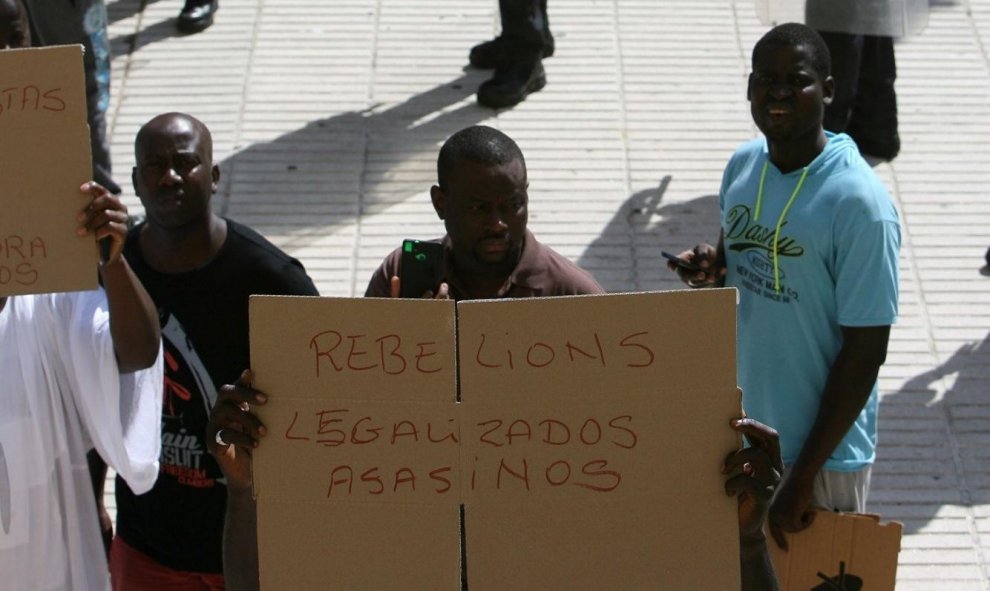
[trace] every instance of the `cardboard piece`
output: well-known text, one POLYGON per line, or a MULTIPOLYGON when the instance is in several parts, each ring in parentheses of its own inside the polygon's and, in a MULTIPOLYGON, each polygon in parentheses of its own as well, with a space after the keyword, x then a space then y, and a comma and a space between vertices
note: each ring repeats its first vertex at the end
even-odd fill
POLYGON ((895 589, 897 564, 903 525, 897 522, 880 523, 879 516, 851 513, 838 513, 819 511, 809 529, 788 536, 789 551, 784 552, 773 541, 769 543, 771 554, 783 591, 891 591, 895 589))
POLYGON ((261 589, 457 589, 460 580, 459 501, 453 473, 458 467, 458 446, 449 436, 455 432, 455 313, 453 301, 427 301, 253 296, 250 300, 251 359, 257 388, 269 394, 270 402, 257 410, 270 433, 253 457, 255 495, 257 500, 261 589))
POLYGON ((735 290, 712 290, 458 303, 458 320, 463 451, 473 476, 464 482, 469 588, 473 591, 492 589, 739 589, 739 562, 736 502, 724 495, 724 478, 717 468, 739 441, 727 423, 739 413, 735 371, 735 290))
POLYGON ((53 47, 0 51, 0 70, 3 82, 0 86, 0 135, 5 141, 0 144, 0 170, 6 182, 0 200, 4 215, 0 217, 0 296, 22 294, 96 289, 98 253, 93 236, 78 237, 76 216, 89 200, 78 188, 92 176, 89 129, 87 125, 82 46, 57 46, 53 47))
POLYGON ((735 290, 699 291, 457 303, 448 302, 362 299, 251 297, 251 356, 257 387, 271 396, 257 411, 271 432, 254 456, 262 589, 457 589, 461 586, 459 506, 463 504, 467 577, 471 590, 506 589, 690 588, 734 591, 740 587, 736 502, 724 494, 719 465, 740 442, 727 423, 740 412, 735 377, 735 290), (456 402, 455 378, 459 379, 461 403, 456 402))

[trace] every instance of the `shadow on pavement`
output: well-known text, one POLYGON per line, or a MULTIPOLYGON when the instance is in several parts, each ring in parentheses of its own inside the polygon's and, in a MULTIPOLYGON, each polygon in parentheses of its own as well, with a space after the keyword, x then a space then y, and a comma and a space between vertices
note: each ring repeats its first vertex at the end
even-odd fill
POLYGON ((885 396, 881 404, 880 425, 881 442, 871 494, 871 505, 879 505, 890 518, 904 521, 906 534, 917 533, 933 520, 943 506, 952 505, 964 507, 990 503, 990 480, 984 477, 990 460, 986 425, 990 410, 990 401, 987 397, 987 385, 990 381, 990 333, 981 341, 964 344, 943 363, 911 378, 895 393, 885 396), (885 425, 889 426, 885 437, 896 439, 884 449, 885 425), (873 495, 880 496, 879 501, 872 501, 873 495))
POLYGON ((693 247, 700 241, 717 240, 719 223, 718 195, 705 195, 686 202, 663 204, 664 195, 674 177, 667 175, 659 183, 658 187, 636 192, 625 201, 599 235, 588 247, 576 264, 592 273, 603 287, 610 292, 646 291, 680 289, 685 288, 675 274, 667 270, 666 265, 660 254, 661 250, 677 252, 693 247))

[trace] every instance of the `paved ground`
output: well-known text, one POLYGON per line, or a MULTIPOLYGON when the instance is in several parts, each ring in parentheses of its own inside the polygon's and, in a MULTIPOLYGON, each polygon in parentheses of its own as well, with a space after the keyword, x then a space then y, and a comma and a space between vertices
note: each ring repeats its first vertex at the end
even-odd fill
MULTIPOLYGON (((558 54, 546 62, 549 87, 515 109, 497 113, 476 106, 473 93, 486 74, 465 68, 468 47, 498 32, 497 0, 223 0, 217 24, 205 33, 181 38, 173 28, 180 1, 115 0, 108 5, 114 54, 112 132, 118 181, 125 181, 133 161, 131 142, 138 126, 159 111, 180 110, 195 114, 211 126, 224 179, 216 204, 223 213, 253 226, 304 262, 324 295, 359 295, 380 258, 404 237, 431 237, 443 233, 427 202, 437 148, 447 135, 465 126, 481 122, 506 130, 527 154, 531 183, 531 226, 542 239, 593 272, 610 291, 677 288, 660 263, 659 248, 679 248, 716 235, 718 185, 723 164, 735 146, 755 134, 743 93, 749 49, 766 28, 757 21, 752 0, 552 0, 550 10, 558 54)), ((932 0, 931 22, 924 34, 898 45, 902 155, 876 168, 896 200, 903 222, 901 315, 882 374, 881 448, 871 499, 871 509, 905 523, 898 589, 990 590, 990 386, 990 278, 979 274, 990 228, 990 0, 932 0)))

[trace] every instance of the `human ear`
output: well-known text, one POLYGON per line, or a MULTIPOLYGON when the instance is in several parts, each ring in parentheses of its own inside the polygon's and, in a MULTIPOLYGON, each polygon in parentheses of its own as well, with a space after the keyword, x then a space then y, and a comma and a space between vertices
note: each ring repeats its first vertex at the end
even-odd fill
POLYGON ((211 175, 212 179, 211 184, 211 189, 214 194, 217 190, 220 177, 220 169, 217 164, 213 164, 211 171, 211 175))
POLYGON ((137 168, 135 165, 132 169, 131 179, 133 188, 134 187, 135 195, 140 196, 140 191, 138 187, 137 174, 137 168))
POLYGON ((438 185, 433 185, 430 190, 431 201, 439 219, 444 220, 445 218, 445 196, 443 191, 438 185))
POLYGON ((823 87, 823 102, 826 106, 831 104, 833 100, 835 91, 835 87, 834 78, 831 76, 827 76, 823 82, 822 89, 823 87))

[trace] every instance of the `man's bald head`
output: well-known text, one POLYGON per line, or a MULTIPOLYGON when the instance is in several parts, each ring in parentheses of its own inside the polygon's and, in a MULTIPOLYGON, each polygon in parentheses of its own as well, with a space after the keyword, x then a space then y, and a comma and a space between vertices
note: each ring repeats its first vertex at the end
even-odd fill
POLYGON ((158 115, 147 122, 139 130, 135 139, 135 154, 140 154, 143 148, 152 137, 167 137, 171 138, 184 137, 192 137, 203 151, 203 155, 212 163, 213 154, 212 149, 212 136, 206 125, 196 118, 184 113, 172 112, 158 115))

